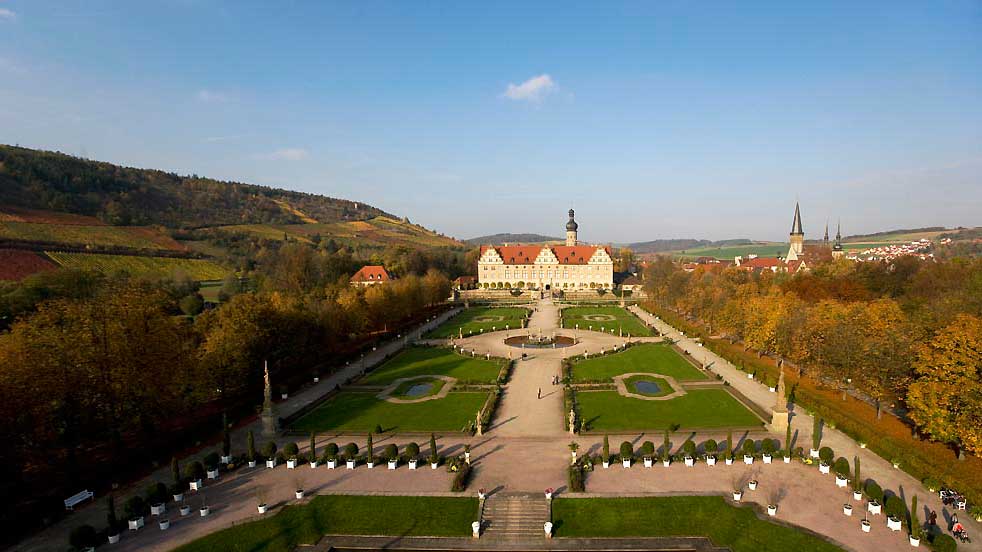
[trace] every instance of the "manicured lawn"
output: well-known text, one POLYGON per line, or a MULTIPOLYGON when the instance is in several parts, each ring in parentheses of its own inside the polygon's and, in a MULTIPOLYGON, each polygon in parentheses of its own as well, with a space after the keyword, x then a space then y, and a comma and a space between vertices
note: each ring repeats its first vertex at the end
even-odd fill
POLYGON ((674 390, 665 379, 650 376, 638 375, 626 379, 624 383, 628 391, 634 393, 646 396, 655 397, 663 396, 673 392, 674 390), (658 387, 658 391, 647 391, 638 387, 637 383, 650 383, 654 384, 658 387))
POLYGON ((577 362, 572 368, 573 382, 600 381, 608 381, 613 377, 621 374, 637 372, 655 373, 672 377, 680 381, 709 379, 705 374, 676 352, 667 344, 656 343, 636 345, 622 352, 577 362))
POLYGON ((442 325, 427 334, 426 338, 442 338, 457 337, 462 332, 463 336, 480 333, 483 328, 484 332, 505 330, 506 325, 511 329, 521 328, 524 320, 528 314, 528 309, 515 307, 476 307, 466 309, 442 325))
POLYGON ((578 323, 580 330, 588 329, 592 325, 595 331, 599 331, 602 326, 608 334, 612 327, 617 335, 618 328, 622 329, 625 336, 629 334, 633 336, 653 336, 652 330, 633 314, 621 307, 611 306, 607 307, 569 307, 562 310, 563 328, 575 328, 578 323))
POLYGON ((784 552, 790 550, 818 552, 843 550, 837 546, 811 534, 757 518, 751 508, 730 506, 719 496, 699 497, 669 497, 590 499, 558 499, 554 501, 552 517, 556 535, 560 537, 666 537, 701 536, 710 538, 714 545, 728 548, 734 552, 784 552))
POLYGON ((442 375, 454 377, 462 383, 468 382, 477 383, 495 383, 504 361, 496 360, 489 361, 479 357, 472 357, 461 355, 448 348, 430 347, 410 347, 366 375, 357 383, 368 385, 384 385, 401 378, 423 375, 442 375))
POLYGON ((275 515, 213 533, 177 548, 177 552, 212 552, 216 551, 241 552, 291 552, 301 545, 313 545, 325 535, 380 535, 403 536, 463 537, 470 536, 470 523, 477 517, 478 499, 469 497, 423 497, 322 495, 314 498, 306 505, 285 507, 275 515))
POLYGON ((588 425, 587 429, 591 431, 623 431, 664 429, 672 424, 679 424, 682 429, 761 426, 761 420, 723 389, 700 389, 688 391, 686 395, 663 401, 652 401, 621 396, 615 391, 577 391, 576 396, 583 419, 588 425))
POLYGON ((375 392, 344 391, 329 399, 294 423, 290 429, 305 431, 320 431, 335 430, 369 432, 380 424, 385 431, 460 431, 471 421, 487 399, 488 392, 451 392, 444 398, 417 403, 399 404, 377 399, 375 392))

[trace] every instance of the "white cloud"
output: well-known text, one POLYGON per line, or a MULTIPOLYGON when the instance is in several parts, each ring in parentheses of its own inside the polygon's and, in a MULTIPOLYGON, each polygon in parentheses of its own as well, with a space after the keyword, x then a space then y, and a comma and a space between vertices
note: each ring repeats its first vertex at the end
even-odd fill
POLYGON ((520 84, 509 83, 503 95, 506 98, 513 100, 520 101, 539 102, 546 96, 558 90, 559 86, 555 82, 549 74, 542 74, 531 78, 520 84))
POLYGON ((0 8, 0 20, 12 20, 16 18, 16 13, 8 9, 4 8, 0 8))
POLYGON ((309 155, 309 153, 306 149, 300 148, 282 148, 264 156, 265 159, 272 160, 298 161, 306 159, 309 155))
POLYGON ((203 89, 197 92, 197 100, 207 103, 213 103, 224 102, 228 100, 228 98, 225 94, 211 90, 203 89))

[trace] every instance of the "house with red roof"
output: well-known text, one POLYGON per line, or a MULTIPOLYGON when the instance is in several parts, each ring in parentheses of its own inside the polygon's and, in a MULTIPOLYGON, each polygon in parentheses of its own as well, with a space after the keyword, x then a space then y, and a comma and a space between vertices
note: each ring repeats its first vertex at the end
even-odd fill
POLYGON ((367 286, 385 283, 394 280, 393 276, 381 265, 366 265, 357 271, 351 278, 350 283, 357 286, 367 286))

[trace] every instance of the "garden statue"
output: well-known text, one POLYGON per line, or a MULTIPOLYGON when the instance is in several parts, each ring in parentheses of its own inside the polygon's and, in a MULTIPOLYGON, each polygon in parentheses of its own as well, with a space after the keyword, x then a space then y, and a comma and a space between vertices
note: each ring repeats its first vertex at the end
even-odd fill
POLYGON ((483 430, 481 418, 481 413, 479 410, 476 415, 476 435, 480 436, 483 434, 483 430))
POLYGON ((571 434, 575 434, 575 425, 576 415, 574 409, 571 409, 569 415, 569 430, 571 434))

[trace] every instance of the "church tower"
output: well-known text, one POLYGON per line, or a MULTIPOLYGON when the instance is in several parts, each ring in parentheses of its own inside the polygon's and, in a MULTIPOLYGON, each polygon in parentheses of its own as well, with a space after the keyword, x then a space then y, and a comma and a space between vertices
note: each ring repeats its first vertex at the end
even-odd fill
POLYGON ((833 259, 838 259, 842 258, 845 254, 841 241, 841 220, 837 225, 837 231, 834 244, 832 248, 832 255, 833 259))
POLYGON ((574 219, 574 210, 570 209, 568 213, 569 215, 569 220, 566 226, 566 246, 573 246, 577 245, 577 233, 578 225, 574 219))
POLYGON ((798 260, 801 256, 803 252, 804 240, 804 234, 801 222, 800 211, 798 202, 796 202, 792 229, 790 233, 790 244, 789 251, 786 257, 788 261, 798 260))
POLYGON ((823 247, 828 248, 830 247, 829 236, 829 228, 828 221, 827 219, 823 240, 823 247))

